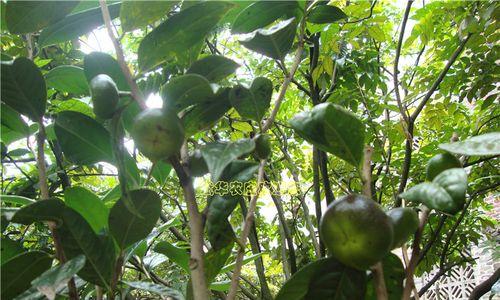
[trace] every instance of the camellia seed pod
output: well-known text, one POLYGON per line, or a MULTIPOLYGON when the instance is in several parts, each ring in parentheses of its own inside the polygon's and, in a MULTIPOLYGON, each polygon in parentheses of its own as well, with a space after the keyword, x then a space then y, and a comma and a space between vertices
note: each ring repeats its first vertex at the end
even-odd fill
POLYGON ((116 110, 119 100, 119 93, 116 85, 112 78, 105 74, 99 74, 92 79, 90 83, 90 88, 91 98, 93 105, 93 110, 95 115, 100 118, 104 119, 108 119, 112 118, 116 110))

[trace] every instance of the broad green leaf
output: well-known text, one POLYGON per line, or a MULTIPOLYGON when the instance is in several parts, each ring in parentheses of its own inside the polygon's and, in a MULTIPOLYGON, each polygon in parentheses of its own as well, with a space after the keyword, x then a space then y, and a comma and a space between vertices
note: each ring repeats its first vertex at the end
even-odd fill
POLYGON ((223 56, 217 55, 208 55, 197 61, 193 63, 186 73, 198 74, 204 77, 211 82, 217 82, 234 73, 240 65, 230 59, 223 56))
POLYGON ((140 27, 144 27, 151 24, 161 18, 166 16, 167 14, 179 1, 123 1, 120 13, 120 19, 123 30, 127 32, 140 27))
POLYGON ((231 283, 230 279, 225 281, 223 281, 211 283, 209 287, 211 291, 212 290, 217 291, 226 292, 229 290, 231 283))
POLYGON ((275 21, 286 14, 292 13, 298 6, 296 1, 257 1, 241 11, 236 18, 233 23, 231 31, 233 33, 249 33, 255 30, 263 28, 275 21))
POLYGON ((465 155, 470 156, 477 156, 500 155, 500 132, 492 132, 488 133, 471 137, 465 140, 451 143, 441 144, 438 147, 442 149, 452 153, 465 155))
POLYGON ((84 72, 88 82, 89 82, 96 76, 100 74, 105 74, 111 77, 117 86, 120 91, 130 91, 130 88, 124 75, 117 61, 110 55, 106 53, 100 52, 93 52, 84 56, 84 72))
POLYGON ((161 200, 158 194, 152 190, 144 189, 129 191, 130 199, 136 209, 140 213, 141 217, 131 213, 125 205, 123 198, 120 199, 112 208, 109 215, 109 228, 118 245, 123 249, 148 236, 156 224, 159 218, 161 209, 161 200))
POLYGON ((449 214, 454 214, 461 209, 460 208, 451 197, 444 188, 437 184, 432 182, 424 182, 416 185, 400 195, 400 197, 407 200, 424 204, 431 209, 433 209, 449 214))
POLYGON ((13 204, 17 204, 22 206, 27 205, 34 203, 35 203, 35 200, 21 196, 13 195, 0 195, 0 200, 5 203, 13 204))
POLYGON ((175 108, 178 111, 197 103, 205 102, 214 96, 213 91, 208 80, 201 76, 196 74, 187 74, 172 79, 162 86, 160 92, 165 107, 175 108))
POLYGON ((64 198, 66 206, 70 207, 80 214, 90 225, 95 233, 99 233, 104 229, 108 229, 108 221, 109 209, 104 204, 100 198, 88 189, 81 187, 69 187, 64 192, 64 198))
POLYGON ((232 105, 242 117, 251 119, 255 121, 260 122, 269 108, 272 95, 272 90, 273 88, 272 83, 269 79, 262 77, 258 77, 254 79, 249 90, 242 86, 238 85, 231 90, 229 97, 232 105))
POLYGON ((290 122, 290 124, 297 134, 309 142, 321 149, 331 153, 357 167, 361 164, 363 153, 365 131, 363 123, 352 113, 339 106, 329 103, 324 103, 315 106, 312 110, 297 114, 290 122))
POLYGON ((103 126, 93 119, 83 114, 77 112, 67 111, 61 113, 57 116, 54 129, 60 145, 67 159, 76 164, 85 165, 92 164, 103 161, 108 162, 112 162, 113 158, 110 134, 103 126))
MULTIPOLYGON (((262 252, 259 253, 250 255, 251 256, 245 256, 242 261, 242 265, 245 265, 255 260, 265 254, 262 252)), ((227 265, 226 265, 221 269, 220 273, 230 272, 230 271, 234 270, 235 264, 235 262, 232 263, 227 265)))
POLYGON ((347 18, 347 15, 339 8, 335 6, 325 5, 317 5, 312 9, 308 15, 307 20, 312 23, 319 24, 333 23, 347 18))
POLYGON ((255 142, 250 139, 241 139, 241 140, 234 142, 229 143, 225 142, 217 142, 211 143, 206 145, 200 149, 205 160, 207 164, 213 183, 219 180, 220 176, 226 167, 233 161, 242 155, 247 154, 253 151, 255 147, 255 142))
POLYGON ((54 23, 63 18, 75 8, 80 1, 9 1, 6 6, 6 24, 10 32, 14 34, 20 34, 34 32, 54 23))
POLYGON ((7 237, 2 237, 0 243, 0 265, 4 264, 6 262, 11 258, 20 254, 26 251, 23 247, 21 243, 13 240, 7 237))
POLYGON ((80 277, 89 282, 108 288, 112 277, 115 261, 115 247, 111 238, 107 235, 99 235, 95 234, 90 225, 86 222, 84 218, 71 208, 66 208, 63 214, 63 225, 56 229, 60 237, 62 246, 67 259, 72 259, 84 253, 86 259, 84 267, 77 273, 80 277))
MULTIPOLYGON (((6 127, 13 131, 18 132, 24 136, 29 135, 30 131, 29 127, 26 123, 21 117, 18 112, 17 112, 8 106, 2 103, 0 108, 1 114, 1 124, 6 127)), ((4 133, 2 130, 2 137, 4 133)))
POLYGON ((48 299, 55 299, 57 291, 65 286, 70 279, 79 271, 84 267, 85 261, 85 256, 80 255, 62 264, 57 266, 56 266, 46 271, 38 277, 31 282, 32 286, 45 295, 48 299))
POLYGON ((230 182, 241 182, 243 183, 248 181, 253 178, 254 174, 257 172, 259 165, 256 161, 238 160, 234 160, 226 167, 220 177, 220 180, 230 182))
POLYGON ((232 6, 230 3, 219 1, 208 1, 201 2, 182 10, 178 13, 170 17, 150 33, 141 41, 138 52, 138 63, 140 71, 146 71, 166 61, 178 57, 197 44, 210 32, 224 15, 232 6))
MULTIPOLYGON (((213 250, 217 251, 231 244, 236 240, 236 236, 232 227, 227 218, 217 219, 217 215, 213 212, 216 210, 212 206, 212 213, 209 212, 210 217, 207 217, 207 235, 213 250)), ((228 212, 231 213, 231 211, 228 212)))
POLYGON ((239 41, 242 45, 249 49, 274 59, 280 60, 284 58, 291 48, 292 46, 296 31, 297 24, 295 21, 295 17, 281 22, 274 26, 268 29, 261 29, 257 30, 247 38, 239 41))
POLYGON ((334 299, 338 300, 343 299, 364 299, 366 288, 366 275, 364 271, 355 270, 345 266, 338 262, 333 257, 328 258, 322 258, 308 264, 297 272, 283 285, 275 299, 280 300, 326 299, 334 299))
MULTIPOLYGON (((402 296, 403 290, 403 282, 405 278, 405 272, 404 267, 399 257, 393 253, 389 253, 382 261, 384 279, 388 296, 388 300, 400 300, 402 296)), ((373 278, 368 281, 367 289, 367 293, 364 299, 367 300, 376 300, 377 298, 374 285, 373 278)))
POLYGON ((1 101, 20 113, 29 117, 35 122, 38 122, 45 112, 47 94, 45 81, 38 67, 30 60, 24 57, 20 57, 15 60, 8 62, 2 62, 1 67, 1 101))
POLYGON ((189 261, 190 257, 186 249, 175 246, 166 241, 161 241, 155 246, 154 251, 165 255, 173 262, 180 266, 187 274, 190 274, 189 261))
POLYGON ((435 177, 432 182, 437 184, 446 190, 453 200, 456 206, 462 208, 465 202, 465 198, 467 187, 467 175, 466 171, 462 168, 451 168, 453 169, 448 169, 442 172, 435 177))
POLYGON ((182 293, 176 290, 170 288, 163 285, 155 284, 150 282, 132 281, 123 281, 123 283, 135 289, 147 291, 168 298, 166 299, 180 300, 184 300, 184 297, 182 293))
POLYGON ((0 298, 7 300, 12 299, 30 287, 30 282, 48 269, 49 269, 52 263, 52 258, 47 253, 39 251, 30 251, 18 255, 3 263, 1 269, 1 291, 0 298))
POLYGON ((50 87, 60 91, 80 95, 89 95, 89 87, 87 82, 82 68, 74 66, 68 65, 63 65, 50 70, 49 72, 45 74, 45 79, 48 87, 50 87))
POLYGON ((190 136, 201 131, 207 130, 213 127, 220 119, 231 107, 229 100, 229 88, 223 88, 214 96, 205 102, 197 104, 182 117, 182 120, 186 136, 190 136))
POLYGON ((163 186, 166 181, 170 176, 170 174, 172 169, 171 165, 168 164, 163 161, 159 161, 157 162, 156 162, 153 168, 152 175, 153 179, 154 177, 158 183, 163 186))
POLYGON ((206 275, 207 283, 209 284, 213 282, 218 274, 220 274, 222 269, 223 268, 232 252, 232 250, 234 243, 232 243, 222 249, 217 251, 215 251, 212 249, 207 252, 204 257, 206 271, 206 275))
MULTIPOLYGON (((58 22, 44 29, 41 33, 38 41, 40 46, 43 47, 50 45, 68 41, 75 39, 83 35, 104 24, 100 7, 96 7, 91 9, 71 14, 58 22)), ((121 3, 114 3, 116 4, 107 5, 110 13, 111 19, 118 17, 121 3)))
POLYGON ((63 214, 65 207, 64 203, 60 200, 56 198, 50 199, 37 201, 31 204, 25 206, 18 210, 12 218, 11 222, 16 223, 28 225, 35 222, 52 221, 56 222, 60 225, 63 221, 63 214))

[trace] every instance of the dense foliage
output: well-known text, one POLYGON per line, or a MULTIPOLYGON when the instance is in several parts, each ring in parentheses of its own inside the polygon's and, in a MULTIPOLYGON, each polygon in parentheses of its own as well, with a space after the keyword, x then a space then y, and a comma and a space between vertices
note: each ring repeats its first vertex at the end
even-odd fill
POLYGON ((498 193, 500 144, 498 95, 500 6, 494 1, 397 1, 137 1, 9 1, 1 1, 1 232, 1 299, 157 298, 168 299, 403 299, 424 293, 453 267, 475 263, 469 247, 479 244, 498 258, 497 221, 488 214, 498 193), (419 290, 414 288, 414 277, 438 269, 433 279, 419 290))

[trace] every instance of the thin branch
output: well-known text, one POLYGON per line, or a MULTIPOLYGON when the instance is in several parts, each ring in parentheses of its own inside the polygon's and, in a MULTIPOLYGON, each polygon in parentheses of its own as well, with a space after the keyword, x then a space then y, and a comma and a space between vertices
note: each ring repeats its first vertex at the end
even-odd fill
POLYGON ((495 272, 487 279, 480 284, 475 287, 471 293, 469 299, 472 300, 476 300, 480 299, 483 295, 490 291, 493 286, 500 278, 500 268, 497 268, 495 272))
POLYGON ((361 22, 368 19, 372 17, 374 8, 377 2, 377 0, 375 0, 372 4, 371 3, 370 12, 368 16, 362 18, 357 20, 349 21, 348 21, 343 24, 349 24, 361 22))

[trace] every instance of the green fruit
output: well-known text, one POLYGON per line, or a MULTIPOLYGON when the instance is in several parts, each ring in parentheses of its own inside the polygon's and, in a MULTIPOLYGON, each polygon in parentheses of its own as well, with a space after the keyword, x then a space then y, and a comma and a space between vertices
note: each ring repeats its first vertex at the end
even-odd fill
POLYGON ((414 209, 410 208, 395 208, 387 212, 387 214, 391 220, 393 225, 393 238, 392 249, 401 247, 408 239, 417 229, 419 224, 418 216, 414 209))
POLYGON ((362 195, 351 194, 343 197, 330 204, 322 217, 320 227, 321 239, 330 251, 333 256, 345 265, 364 271, 382 259, 391 249, 393 238, 393 227, 389 218, 376 202, 362 195))
POLYGON ((196 177, 200 177, 208 173, 208 168, 204 158, 199 150, 195 150, 194 152, 189 158, 188 165, 189 163, 189 169, 192 176, 196 177))
POLYGON ((90 89, 91 97, 93 105, 93 110, 95 115, 103 119, 108 119, 112 118, 116 110, 119 100, 119 93, 116 85, 112 78, 105 74, 99 74, 92 79, 90 83, 90 89))
POLYGON ((170 157, 178 153, 184 141, 184 130, 181 121, 173 110, 166 111, 159 109, 149 109, 142 112, 135 118, 131 132, 131 134, 138 149, 147 157, 152 161, 155 161, 170 157))
POLYGON ((437 175, 446 170, 452 168, 461 168, 462 166, 461 162, 453 155, 449 153, 444 153, 433 156, 428 162, 426 169, 426 174, 427 180, 432 181, 437 175))
POLYGON ((264 134, 260 134, 255 137, 255 153, 258 159, 265 159, 269 157, 271 153, 271 148, 270 139, 268 135, 264 134))

